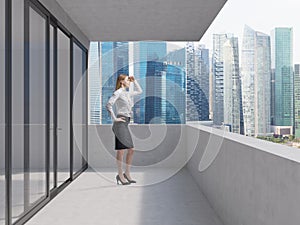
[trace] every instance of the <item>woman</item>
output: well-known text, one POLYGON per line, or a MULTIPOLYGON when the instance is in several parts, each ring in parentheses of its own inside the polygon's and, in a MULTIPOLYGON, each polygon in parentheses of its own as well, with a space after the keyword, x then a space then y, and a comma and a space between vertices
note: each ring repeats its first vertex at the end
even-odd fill
POLYGON ((128 76, 124 74, 120 74, 117 79, 115 91, 112 96, 107 103, 106 107, 110 114, 113 120, 113 125, 112 129, 115 135, 115 150, 117 150, 116 158, 118 169, 118 175, 116 176, 117 184, 119 184, 119 180, 124 186, 131 183, 136 183, 136 181, 131 178, 130 173, 130 168, 132 161, 134 150, 133 142, 128 126, 132 112, 133 102, 131 97, 142 93, 142 90, 140 86, 133 76, 128 76), (124 174, 122 170, 122 165, 123 157, 125 149, 128 149, 126 157, 126 169, 124 174), (133 82, 136 88, 136 91, 130 92, 125 89, 130 87, 130 82, 133 82), (113 108, 114 103, 116 106, 117 115, 116 117, 113 108))

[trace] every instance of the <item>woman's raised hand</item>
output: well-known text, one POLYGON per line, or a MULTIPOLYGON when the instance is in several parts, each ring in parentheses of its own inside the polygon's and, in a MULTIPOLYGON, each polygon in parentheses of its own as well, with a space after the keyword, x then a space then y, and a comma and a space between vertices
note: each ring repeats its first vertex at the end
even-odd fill
POLYGON ((129 80, 130 82, 134 82, 135 79, 134 76, 129 76, 129 80))

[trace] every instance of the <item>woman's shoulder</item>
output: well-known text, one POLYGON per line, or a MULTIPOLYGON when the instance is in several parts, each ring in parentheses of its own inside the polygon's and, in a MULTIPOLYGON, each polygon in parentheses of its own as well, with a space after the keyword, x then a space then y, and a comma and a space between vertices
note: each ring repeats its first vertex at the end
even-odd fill
POLYGON ((120 88, 116 90, 115 89, 114 94, 118 94, 117 95, 121 93, 122 93, 123 89, 122 91, 122 88, 120 88))

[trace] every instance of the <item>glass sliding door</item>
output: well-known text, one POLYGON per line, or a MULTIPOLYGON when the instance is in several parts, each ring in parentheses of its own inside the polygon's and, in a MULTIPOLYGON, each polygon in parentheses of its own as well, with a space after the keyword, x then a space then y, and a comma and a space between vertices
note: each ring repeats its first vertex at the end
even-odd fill
POLYGON ((5 53, 5 0, 0 0, 0 225, 6 224, 5 223, 5 169, 5 108, 5 53))
POLYGON ((70 38, 63 33, 59 28, 57 31, 57 96, 57 184, 59 185, 66 181, 66 180, 70 178, 70 117, 71 113, 70 104, 70 44, 70 38))
POLYGON ((83 52, 81 48, 75 43, 73 45, 73 110, 72 108, 73 116, 73 151, 74 149, 73 156, 73 172, 74 174, 79 171, 82 167, 83 163, 83 149, 85 148, 83 145, 83 134, 84 136, 83 129, 84 122, 83 120, 84 112, 83 91, 84 93, 83 78, 83 52))
POLYGON ((87 50, 79 43, 71 45, 72 34, 66 29, 60 26, 48 11, 37 0, 0 0, 0 120, 0 225, 17 223, 22 224, 54 196, 59 193, 59 186, 69 180, 72 174, 80 171, 85 163, 81 154, 87 154, 86 120, 87 110, 87 96, 85 72, 87 68, 86 58, 87 50), (71 102, 73 93, 78 102, 78 113, 74 116, 78 139, 73 141, 71 134, 71 102), (5 20, 11 8, 11 23, 5 20), (5 171, 7 165, 12 166, 9 170, 5 171), (5 45, 11 43, 11 49, 6 47, 5 45), (6 202, 8 202, 9 207, 6 211, 6 202), (9 183, 5 183, 7 175, 9 183), (5 85, 11 81, 11 86, 5 85), (11 97, 7 92, 11 90, 11 97), (9 2, 9 7, 4 5, 9 2), (11 146, 6 147, 11 141, 11 146), (12 31, 7 33, 7 29, 12 31), (9 196, 4 195, 9 192, 9 196), (7 214, 10 218, 5 218, 7 214), (11 35, 11 39, 7 39, 11 35))
POLYGON ((25 199, 24 194, 24 0, 13 0, 12 3, 12 97, 12 166, 12 193, 11 197, 12 205, 12 221, 19 219, 21 214, 24 212, 25 205, 24 204, 25 199))
POLYGON ((29 4, 25 6, 23 0, 14 0, 12 3, 12 191, 12 223, 17 220, 36 205, 38 200, 46 199, 46 101, 46 28, 47 22, 46 17, 29 6, 29 4), (28 24, 23 22, 28 20, 28 24))
POLYGON ((29 104, 24 106, 29 115, 28 134, 29 139, 28 146, 25 146, 25 152, 30 155, 27 157, 29 161, 28 163, 29 187, 24 187, 29 189, 29 204, 31 205, 41 198, 46 196, 46 122, 47 124, 46 115, 46 92, 47 88, 46 77, 46 18, 45 18, 31 7, 29 9, 29 87, 26 87, 26 91, 29 95, 29 104), (26 152, 26 147, 30 148, 26 152))
POLYGON ((87 124, 88 118, 88 107, 87 80, 87 53, 86 51, 82 51, 82 61, 83 59, 82 68, 82 72, 83 76, 82 79, 82 97, 83 101, 82 108, 83 112, 82 117, 82 122, 83 142, 83 147, 82 152, 84 160, 83 161, 83 166, 87 166, 88 154, 88 136, 87 132, 88 128, 87 124))

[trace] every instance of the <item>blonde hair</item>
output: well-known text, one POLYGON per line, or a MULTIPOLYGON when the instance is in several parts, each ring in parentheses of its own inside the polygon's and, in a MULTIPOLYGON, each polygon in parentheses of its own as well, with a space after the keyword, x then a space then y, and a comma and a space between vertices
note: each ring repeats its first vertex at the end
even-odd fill
POLYGON ((128 76, 124 74, 120 74, 117 79, 116 86, 115 90, 117 90, 122 87, 122 85, 121 81, 123 81, 127 76, 128 78, 128 76))

